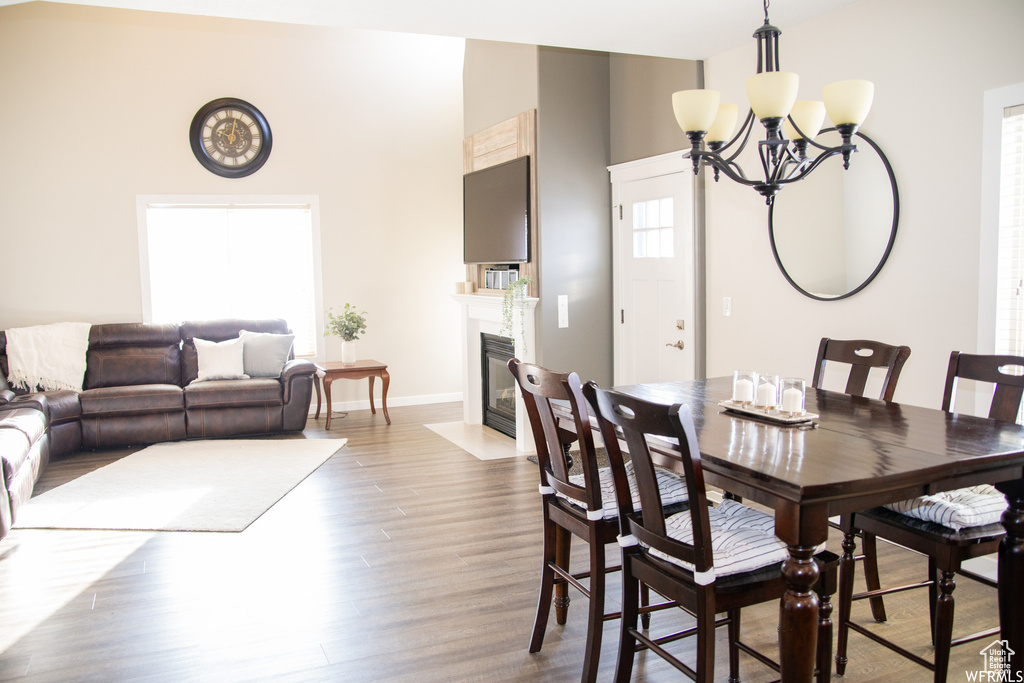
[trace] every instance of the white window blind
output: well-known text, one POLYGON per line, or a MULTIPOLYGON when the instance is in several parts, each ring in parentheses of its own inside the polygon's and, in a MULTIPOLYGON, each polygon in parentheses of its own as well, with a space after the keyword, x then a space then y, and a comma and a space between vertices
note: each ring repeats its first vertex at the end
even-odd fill
POLYGON ((295 334, 295 356, 315 356, 317 351, 317 330, 312 219, 309 205, 151 205, 146 206, 146 231, 150 317, 151 322, 172 322, 234 318, 252 319, 283 318, 295 334))
POLYGON ((997 354, 1024 355, 1024 105, 1005 108, 1002 125, 999 207, 999 234, 998 251, 996 338, 995 350, 997 354))

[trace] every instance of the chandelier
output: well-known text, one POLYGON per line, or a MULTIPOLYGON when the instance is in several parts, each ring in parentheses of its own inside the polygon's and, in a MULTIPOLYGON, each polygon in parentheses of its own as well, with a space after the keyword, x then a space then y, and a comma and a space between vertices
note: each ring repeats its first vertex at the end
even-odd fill
POLYGON ((751 108, 739 131, 731 139, 737 119, 737 104, 720 103, 720 92, 700 89, 674 92, 672 100, 676 120, 691 142, 693 148, 687 152, 692 161, 695 175, 703 165, 713 167, 715 182, 723 174, 737 182, 755 189, 771 204, 779 190, 806 177, 826 159, 841 153, 844 167, 849 169, 850 157, 857 148, 852 139, 871 107, 874 89, 872 81, 849 80, 832 83, 823 87, 823 101, 796 101, 799 77, 796 73, 780 71, 778 41, 781 31, 769 23, 768 12, 769 0, 764 0, 765 22, 753 35, 758 45, 757 73, 747 79, 747 93, 751 108), (763 173, 761 178, 750 179, 735 160, 745 148, 753 130, 756 116, 765 129, 765 139, 757 143, 763 173), (841 137, 841 144, 830 148, 813 141, 821 130, 826 112, 841 137), (807 155, 810 147, 821 151, 815 157, 807 155))

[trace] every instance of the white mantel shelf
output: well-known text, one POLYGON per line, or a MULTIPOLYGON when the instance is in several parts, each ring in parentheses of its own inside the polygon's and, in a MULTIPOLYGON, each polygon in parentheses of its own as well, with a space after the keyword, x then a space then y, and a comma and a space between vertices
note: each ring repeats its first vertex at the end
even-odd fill
MULTIPOLYGON (((471 425, 482 425, 483 401, 481 386, 481 333, 502 335, 504 296, 476 294, 452 294, 452 299, 460 305, 462 328, 462 362, 464 422, 471 425)), ((539 298, 525 297, 515 301, 513 326, 515 331, 513 339, 516 357, 525 362, 535 362, 536 342, 536 308, 539 298)), ((516 449, 524 454, 534 452, 533 440, 519 388, 516 387, 516 449)))

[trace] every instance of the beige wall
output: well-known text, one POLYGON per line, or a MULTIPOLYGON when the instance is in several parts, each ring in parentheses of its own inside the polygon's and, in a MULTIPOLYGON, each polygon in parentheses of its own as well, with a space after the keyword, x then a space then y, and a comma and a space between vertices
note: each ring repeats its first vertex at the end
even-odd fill
POLYGON ((475 40, 466 40, 463 71, 464 113, 464 136, 468 137, 498 123, 538 107, 538 47, 533 45, 475 40))
MULTIPOLYGON (((976 350, 978 336, 983 91, 1024 81, 1024 43, 1018 36, 1024 21, 1024 4, 1016 0, 992 0, 971 4, 945 0, 864 0, 821 18, 784 30, 781 40, 781 65, 801 74, 800 99, 818 99, 821 87, 830 81, 861 76, 876 82, 875 104, 863 128, 888 154, 901 189, 902 215, 897 239, 888 265, 864 291, 847 300, 824 303, 805 298, 789 286, 775 267, 768 242, 764 201, 753 191, 728 182, 708 183, 708 376, 725 374, 740 366, 774 370, 810 378, 819 337, 868 338, 909 345, 913 349, 895 397, 900 401, 938 408, 950 350, 976 350), (723 296, 733 297, 733 317, 721 315, 723 296)), ((752 43, 706 61, 707 87, 723 91, 723 101, 745 102, 744 81, 754 70, 755 53, 752 43)))
MULTIPOLYGON (((462 276, 461 249, 462 40, 34 3, 0 8, 0 238, 5 275, 0 297, 0 328, 65 320, 105 322, 142 320, 135 195, 139 194, 264 194, 318 195, 320 204, 324 307, 351 302, 368 311, 369 331, 360 342, 360 354, 390 363, 393 399, 460 392, 458 310, 448 296, 462 276), (196 162, 186 138, 193 114, 207 101, 228 95, 252 102, 268 117, 275 139, 269 162, 252 177, 232 180, 215 177, 196 162)), ((335 401, 366 398, 364 384, 336 383, 335 401)), ((340 358, 340 344, 332 337, 327 344, 328 361, 340 358)), ((202 277, 183 263, 182 277, 202 277)), ((287 277, 288 263, 269 277, 287 277)))

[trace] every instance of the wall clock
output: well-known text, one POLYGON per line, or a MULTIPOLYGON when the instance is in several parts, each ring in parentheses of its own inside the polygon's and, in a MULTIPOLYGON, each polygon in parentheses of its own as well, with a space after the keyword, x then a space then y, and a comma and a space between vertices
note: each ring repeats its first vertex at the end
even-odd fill
POLYGON ((197 160, 210 171, 223 177, 238 178, 247 176, 257 171, 268 159, 272 145, 272 134, 267 120, 257 108, 245 101, 233 98, 222 98, 210 102, 199 109, 192 121, 190 129, 190 143, 197 160))

